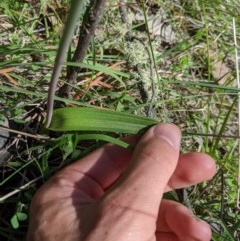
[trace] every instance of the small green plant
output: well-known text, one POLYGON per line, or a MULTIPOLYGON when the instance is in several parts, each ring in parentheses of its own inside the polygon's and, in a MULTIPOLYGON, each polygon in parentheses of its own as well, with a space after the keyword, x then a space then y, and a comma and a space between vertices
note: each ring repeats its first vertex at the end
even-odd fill
POLYGON ((28 217, 29 216, 25 213, 24 209, 25 205, 20 202, 17 204, 17 208, 15 213, 12 217, 11 220, 11 224, 14 229, 18 229, 20 225, 20 224, 22 221, 26 221, 28 217))

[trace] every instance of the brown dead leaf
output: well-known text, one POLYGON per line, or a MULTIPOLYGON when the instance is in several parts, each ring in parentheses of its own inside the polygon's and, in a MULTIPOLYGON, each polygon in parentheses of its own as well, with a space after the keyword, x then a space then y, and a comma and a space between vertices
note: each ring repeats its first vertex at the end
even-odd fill
POLYGON ((14 80, 8 73, 13 72, 14 68, 3 68, 5 69, 0 69, 0 74, 1 74, 6 77, 9 82, 16 86, 20 85, 17 83, 18 82, 14 80))

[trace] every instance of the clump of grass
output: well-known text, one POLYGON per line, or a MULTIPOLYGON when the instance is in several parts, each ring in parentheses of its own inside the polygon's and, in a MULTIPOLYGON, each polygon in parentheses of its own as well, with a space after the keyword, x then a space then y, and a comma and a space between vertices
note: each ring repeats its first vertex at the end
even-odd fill
MULTIPOLYGON (((149 115, 149 109, 154 118, 179 124, 183 131, 183 151, 203 151, 211 154, 217 162, 218 172, 212 180, 186 190, 193 211, 211 224, 213 229, 213 240, 239 240, 240 217, 236 206, 237 186, 238 133, 236 99, 238 91, 234 83, 236 76, 235 70, 227 65, 234 55, 233 32, 231 27, 232 17, 239 23, 238 0, 224 1, 220 0, 214 1, 149 1, 142 5, 137 1, 126 1, 128 21, 122 22, 118 1, 113 0, 108 2, 106 10, 97 30, 97 35, 90 47, 77 79, 77 84, 73 86, 72 93, 74 98, 69 100, 58 98, 70 105, 91 105, 143 115, 149 115), (170 27, 166 28, 159 23, 163 27, 151 29, 151 18, 159 18, 170 27), (228 68, 227 76, 216 75, 216 68, 228 68), (141 59, 136 59, 135 45, 142 49, 141 59), (171 29, 176 36, 172 39, 167 39, 170 35, 163 30, 171 29), (150 67, 154 72, 150 79, 150 67), (126 38, 130 31, 132 39, 126 38), (149 54, 143 43, 151 50, 149 54), (144 19, 144 11, 148 19, 144 19), (146 27, 147 21, 150 28, 146 27)), ((58 135, 54 133, 44 133, 41 127, 45 115, 47 90, 60 37, 59 30, 63 27, 68 1, 59 1, 59 5, 49 3, 48 8, 41 4, 38 11, 29 3, 25 3, 14 0, 8 1, 3 0, 0 8, 3 14, 4 23, 1 27, 0 68, 0 105, 3 110, 0 114, 0 119, 8 118, 11 124, 12 133, 9 142, 9 149, 12 154, 8 161, 1 165, 0 196, 1 203, 0 236, 6 240, 21 240, 25 235, 27 227, 27 218, 30 201, 39 186, 61 168, 92 150, 103 142, 95 141, 79 142, 76 134, 58 135)), ((63 69, 61 79, 63 84, 67 65, 74 63, 66 63, 63 69)), ((71 55, 75 49, 77 34, 73 41, 71 55)))

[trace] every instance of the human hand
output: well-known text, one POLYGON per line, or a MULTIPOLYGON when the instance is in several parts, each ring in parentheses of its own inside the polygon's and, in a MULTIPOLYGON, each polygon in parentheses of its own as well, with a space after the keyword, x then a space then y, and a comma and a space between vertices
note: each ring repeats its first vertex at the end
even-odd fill
POLYGON ((63 169, 42 186, 33 198, 30 210, 30 220, 27 241, 52 241, 56 240, 77 241, 180 241, 208 241, 211 237, 211 231, 208 224, 196 218, 187 208, 180 204, 169 200, 162 200, 163 193, 173 189, 186 187, 211 178, 215 172, 215 165, 211 157, 202 153, 195 153, 179 154, 179 149, 181 136, 179 128, 171 124, 159 124, 150 128, 142 137, 132 136, 126 140, 136 146, 134 151, 121 148, 112 144, 108 144, 91 153, 87 156, 63 169))

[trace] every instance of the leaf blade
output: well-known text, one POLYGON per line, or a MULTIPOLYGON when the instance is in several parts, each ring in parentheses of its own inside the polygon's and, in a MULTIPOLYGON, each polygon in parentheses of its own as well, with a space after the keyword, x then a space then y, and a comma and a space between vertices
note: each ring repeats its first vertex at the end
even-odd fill
POLYGON ((143 131, 147 128, 159 122, 157 120, 131 114, 109 110, 103 109, 90 108, 80 107, 67 107, 65 108, 57 109, 53 112, 53 116, 52 121, 48 129, 55 131, 102 131, 118 133, 135 134, 143 131))

